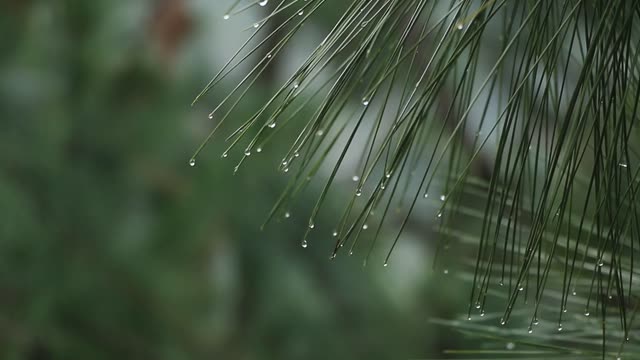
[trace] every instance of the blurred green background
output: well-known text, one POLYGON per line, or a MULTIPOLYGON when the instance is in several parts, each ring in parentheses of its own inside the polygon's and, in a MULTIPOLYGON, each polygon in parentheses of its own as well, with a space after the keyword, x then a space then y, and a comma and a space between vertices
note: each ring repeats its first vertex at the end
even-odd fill
MULTIPOLYGON (((461 284, 432 269, 433 245, 427 237, 410 234, 402 240, 391 267, 383 268, 380 261, 363 269, 361 255, 328 261, 332 238, 319 236, 307 250, 299 246, 307 221, 297 213, 308 213, 315 197, 301 198, 287 222, 277 222, 261 232, 259 228, 287 181, 275 168, 282 153, 274 146, 233 175, 236 159, 220 159, 224 137, 214 139, 191 169, 187 160, 214 125, 206 115, 234 84, 232 79, 216 89, 201 106, 190 108, 191 100, 248 34, 242 30, 251 20, 222 21, 226 1, 18 0, 4 2, 0 14, 0 255, 0 359, 391 359, 443 357, 442 350, 457 346, 455 332, 428 322, 431 317, 451 319, 466 312, 467 289, 461 284)), ((248 97, 258 105, 278 84, 269 82, 270 73, 248 97)), ((304 30, 324 33, 335 16, 330 9, 304 30)), ((236 112, 229 123, 240 124, 255 107, 236 112)))

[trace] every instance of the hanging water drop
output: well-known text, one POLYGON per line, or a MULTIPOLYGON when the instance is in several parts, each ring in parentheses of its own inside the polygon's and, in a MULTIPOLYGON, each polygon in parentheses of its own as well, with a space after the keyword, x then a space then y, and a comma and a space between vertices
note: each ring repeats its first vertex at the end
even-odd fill
POLYGON ((354 175, 352 178, 352 181, 357 182, 361 179, 360 178, 358 175, 354 175))
POLYGON ((348 254, 350 256, 354 255, 353 254, 353 252, 351 249, 348 254))
POLYGON ((299 16, 302 16, 304 13, 303 9, 302 11, 301 9, 298 13, 299 16))
POLYGON ((503 326, 507 323, 506 322, 502 317, 500 320, 500 325, 504 325, 503 326))
POLYGON ((362 227, 363 230, 367 230, 368 229, 368 225, 366 224, 365 223, 362 227))
POLYGON ((463 30, 464 29, 464 25, 461 23, 460 22, 457 26, 458 31, 459 30, 463 30))
POLYGON ((332 233, 332 236, 335 237, 338 235, 338 232, 334 230, 332 233))
POLYGON ((446 196, 445 195, 441 195, 440 198, 441 201, 445 201, 446 200, 446 196))
POLYGON ((557 329, 560 333, 563 329, 562 323, 560 323, 559 322, 558 327, 557 329))
POLYGON ((597 265, 598 267, 602 267, 604 264, 604 263, 603 259, 599 259, 597 265))
POLYGON ((210 120, 213 119, 214 115, 213 111, 212 113, 209 114, 208 117, 210 120))
POLYGON ((539 321, 537 317, 535 318, 534 319, 533 324, 536 325, 540 324, 539 323, 539 321))
POLYGON ((591 316, 590 315, 590 312, 589 311, 585 311, 584 315, 587 317, 591 316))
POLYGON ((528 332, 530 335, 533 331, 533 329, 530 325, 528 328, 528 332))
POLYGON ((388 263, 386 262, 382 265, 385 267, 389 266, 388 265, 388 263))
POLYGON ((230 15, 229 14, 225 14, 223 17, 224 20, 228 20, 230 17, 230 15))
POLYGON ((274 127, 275 129, 276 124, 277 123, 273 122, 269 124, 268 123, 268 127, 273 129, 274 127))
MULTIPOLYGON (((443 274, 447 275, 449 273, 448 269, 444 269, 443 272, 443 274)), ((481 316, 483 316, 482 313, 481 316)))
POLYGON ((323 136, 324 134, 324 130, 321 129, 316 132, 316 136, 323 136))
POLYGON ((425 198, 428 198, 429 194, 428 196, 428 193, 426 193, 422 196, 425 198))
POLYGON ((367 98, 363 98, 362 101, 362 105, 364 106, 368 106, 370 102, 369 101, 367 98))
POLYGON ((192 158, 192 159, 189 160, 189 164, 192 168, 193 167, 196 165, 196 160, 192 158))
POLYGON ((301 243, 302 248, 307 248, 308 244, 306 239, 303 239, 301 243))
POLYGON ((259 146, 256 150, 257 153, 261 153, 262 152, 262 148, 260 147, 259 146))
POLYGON ((262 6, 263 7, 267 5, 268 4, 268 0, 262 0, 258 2, 259 6, 262 6))
POLYGON ((355 194, 358 198, 359 197, 363 194, 362 193, 361 189, 357 189, 355 194))
POLYGON ((226 158, 228 155, 229 154, 225 151, 224 153, 223 151, 222 158, 226 158))
POLYGON ((284 217, 286 218, 290 218, 291 215, 290 212, 286 211, 288 212, 285 212, 284 217))
POLYGON ((619 166, 625 168, 626 168, 629 166, 625 163, 619 163, 619 166))
POLYGON ((315 227, 315 224, 312 222, 309 222, 308 226, 311 230, 312 229, 315 227))
POLYGON ((250 156, 251 154, 251 153, 250 149, 246 149, 244 153, 245 156, 250 156))
POLYGON ((440 212, 438 212, 437 217, 437 218, 441 218, 442 217, 442 213, 440 212))

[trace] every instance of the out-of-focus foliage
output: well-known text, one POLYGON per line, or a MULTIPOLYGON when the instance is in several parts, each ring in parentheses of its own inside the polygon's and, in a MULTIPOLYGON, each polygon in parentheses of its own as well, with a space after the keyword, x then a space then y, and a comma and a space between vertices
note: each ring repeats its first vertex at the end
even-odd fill
MULTIPOLYGON (((339 259, 331 263, 319 242, 305 251, 299 247, 300 228, 307 225, 293 213, 289 222, 260 232, 259 227, 282 186, 281 176, 269 171, 277 156, 267 153, 250 170, 232 177, 232 163, 204 156, 193 169, 187 165, 188 155, 196 146, 202 132, 192 130, 211 127, 205 115, 187 107, 205 69, 177 72, 175 65, 208 14, 197 15, 182 1, 8 1, 0 12, 0 238, 0 359, 372 359, 426 357, 456 345, 451 333, 426 321, 432 315, 449 318, 466 304, 457 287, 424 276, 432 271, 427 262, 418 261, 411 267, 361 269, 361 260, 339 259)), ((412 258, 429 259, 430 248, 417 241, 412 258)), ((220 154, 224 145, 213 143, 211 153, 220 154)))

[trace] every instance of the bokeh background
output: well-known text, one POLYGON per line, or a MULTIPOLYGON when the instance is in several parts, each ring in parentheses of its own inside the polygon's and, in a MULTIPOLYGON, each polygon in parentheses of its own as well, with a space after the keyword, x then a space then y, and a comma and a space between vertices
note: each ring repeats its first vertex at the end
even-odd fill
MULTIPOLYGON (((323 226, 307 250, 299 246, 307 218, 315 194, 302 195, 287 221, 277 221, 260 232, 260 226, 288 180, 275 169, 285 147, 272 146, 234 174, 235 159, 221 159, 225 136, 214 138, 191 168, 189 158, 216 123, 206 115, 242 75, 243 67, 213 91, 200 105, 190 107, 192 99, 249 35, 245 30, 260 14, 260 7, 223 21, 227 1, 149 0, 62 0, 58 1, 14 0, 0 4, 0 278, 0 359, 396 359, 447 357, 442 351, 460 346, 462 339, 454 330, 434 324, 430 319, 456 319, 465 314, 468 289, 455 275, 455 269, 434 268, 430 219, 411 224, 387 268, 378 260, 363 268, 360 254, 329 260, 331 227, 323 226)), ((329 7, 305 26, 303 33, 247 96, 250 103, 234 113, 229 123, 239 125, 279 86, 293 64, 302 59, 307 48, 320 40, 340 11, 329 7)), ((347 177, 338 182, 345 192, 354 190, 347 177)), ((339 203, 326 205, 341 211, 339 203)))

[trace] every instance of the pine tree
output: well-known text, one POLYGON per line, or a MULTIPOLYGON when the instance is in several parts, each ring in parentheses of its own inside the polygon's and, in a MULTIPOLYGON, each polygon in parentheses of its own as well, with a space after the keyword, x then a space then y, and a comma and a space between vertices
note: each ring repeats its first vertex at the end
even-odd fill
MULTIPOLYGON (((626 0, 438 1, 416 0, 356 0, 341 2, 324 0, 234 2, 223 18, 232 19, 250 7, 264 7, 266 16, 249 27, 249 38, 196 98, 196 102, 245 62, 255 62, 236 87, 210 110, 218 125, 195 152, 193 162, 218 130, 228 130, 223 157, 238 155, 237 170, 258 153, 287 147, 277 167, 291 179, 269 215, 270 220, 286 217, 296 198, 316 180, 322 184, 309 214, 301 246, 312 246, 318 217, 327 206, 339 178, 352 177, 356 188, 344 202, 344 210, 335 217, 334 245, 328 255, 360 253, 366 265, 375 249, 383 249, 385 266, 393 263, 393 251, 404 230, 417 218, 416 211, 427 203, 436 208, 432 221, 439 233, 437 263, 459 268, 469 281, 468 322, 448 322, 464 332, 509 342, 512 351, 516 343, 540 346, 533 356, 567 355, 628 358, 640 355, 634 336, 638 298, 635 260, 640 238, 637 192, 639 184, 638 121, 640 58, 638 54, 640 2, 626 0), (286 51, 302 28, 322 12, 339 13, 329 32, 262 106, 243 123, 226 126, 229 116, 246 102, 246 93, 286 51), (475 259, 450 253, 452 248, 474 249, 475 259), (396 231, 389 245, 377 241, 383 231, 396 231), (355 151, 358 161, 348 163, 355 151)), ((479 353, 491 356, 498 354, 480 349, 479 353)))

